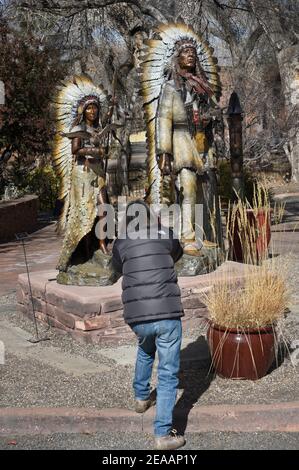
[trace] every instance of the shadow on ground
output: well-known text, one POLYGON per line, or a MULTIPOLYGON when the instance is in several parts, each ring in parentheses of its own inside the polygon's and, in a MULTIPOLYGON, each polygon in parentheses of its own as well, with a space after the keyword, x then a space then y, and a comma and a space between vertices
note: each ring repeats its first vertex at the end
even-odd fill
POLYGON ((276 349, 277 348, 275 356, 276 356, 266 375, 270 374, 277 369, 283 364, 286 359, 290 358, 290 354, 291 354, 293 350, 289 341, 285 340, 284 341, 280 341, 277 345, 276 349))
POLYGON ((209 387, 214 377, 213 372, 211 369, 211 360, 208 343, 204 337, 200 336, 195 342, 189 344, 185 349, 181 351, 181 367, 179 375, 179 389, 183 389, 183 393, 176 404, 174 411, 174 426, 180 434, 184 434, 187 426, 188 418, 190 412, 195 404, 209 387))

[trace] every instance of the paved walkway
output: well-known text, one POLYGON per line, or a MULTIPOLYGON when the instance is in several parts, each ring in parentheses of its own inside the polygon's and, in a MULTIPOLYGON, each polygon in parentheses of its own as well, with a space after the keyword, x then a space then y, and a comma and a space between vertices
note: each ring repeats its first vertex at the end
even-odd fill
MULTIPOLYGON (((55 269, 62 241, 55 232, 55 222, 40 229, 29 236, 25 243, 25 250, 30 271, 42 271, 48 269, 55 269)), ((22 242, 16 242, 3 243, 0 244, 0 296, 10 293, 15 292, 18 275, 22 273, 26 272, 24 253, 22 242)))

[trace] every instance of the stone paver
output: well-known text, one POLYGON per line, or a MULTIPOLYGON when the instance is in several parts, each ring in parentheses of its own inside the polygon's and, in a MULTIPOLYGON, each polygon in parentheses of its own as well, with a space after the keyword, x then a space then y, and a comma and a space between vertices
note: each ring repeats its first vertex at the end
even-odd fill
MULTIPOLYGON (((181 363, 191 361, 198 362, 202 362, 210 359, 209 351, 206 344, 200 343, 194 343, 194 340, 190 338, 183 338, 181 348, 183 352, 181 359, 181 363)), ((117 364, 122 365, 134 365, 136 358, 136 345, 124 345, 113 348, 107 349, 103 349, 100 354, 110 359, 116 361, 117 364)), ((155 368, 157 365, 157 361, 155 361, 154 366, 155 368)))
POLYGON ((31 358, 43 363, 46 366, 50 366, 69 374, 76 376, 80 376, 84 374, 93 374, 111 370, 108 366, 101 364, 97 364, 80 356, 70 355, 63 352, 57 348, 51 346, 44 349, 42 343, 34 344, 29 341, 32 338, 23 329, 13 326, 8 322, 4 320, 0 320, 0 339, 3 343, 5 347, 5 352, 10 352, 24 359, 29 359, 31 358))
MULTIPOLYGON (((53 223, 35 232, 29 236, 25 243, 25 248, 30 272, 56 269, 55 268, 58 260, 59 252, 62 242, 61 237, 58 237, 55 231, 55 223, 53 223)), ((21 242, 0 243, 0 296, 7 294, 16 290, 18 275, 26 271, 23 247, 21 242)))

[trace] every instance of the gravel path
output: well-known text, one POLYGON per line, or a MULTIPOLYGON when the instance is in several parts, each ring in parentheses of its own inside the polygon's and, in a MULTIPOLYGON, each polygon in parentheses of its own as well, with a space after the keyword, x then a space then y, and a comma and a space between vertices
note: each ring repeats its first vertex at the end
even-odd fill
MULTIPOLYGON (((8 449, 13 450, 29 449, 34 450, 42 449, 49 450, 59 450, 63 449, 72 450, 84 449, 85 450, 149 450, 153 449, 153 437, 147 434, 127 433, 109 433, 102 432, 94 435, 76 434, 55 434, 47 436, 19 436, 15 438, 11 436, 4 439, 0 437, 0 450, 8 449)), ((170 453, 164 453, 164 455, 174 456, 182 451, 193 450, 299 450, 299 433, 260 433, 262 432, 251 433, 218 432, 214 433, 210 432, 202 434, 194 434, 186 433, 186 438, 187 442, 184 447, 170 453)), ((95 457, 100 461, 100 457, 109 456, 106 451, 95 457)), ((196 464, 200 463, 200 455, 198 455, 196 464)))

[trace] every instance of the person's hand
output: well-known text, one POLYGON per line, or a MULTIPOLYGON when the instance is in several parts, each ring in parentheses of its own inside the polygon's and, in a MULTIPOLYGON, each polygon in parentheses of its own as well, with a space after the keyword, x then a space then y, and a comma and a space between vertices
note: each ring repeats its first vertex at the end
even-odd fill
POLYGON ((163 176, 167 176, 171 174, 172 170, 171 157, 171 155, 167 153, 166 153, 159 155, 158 165, 161 172, 163 176))

